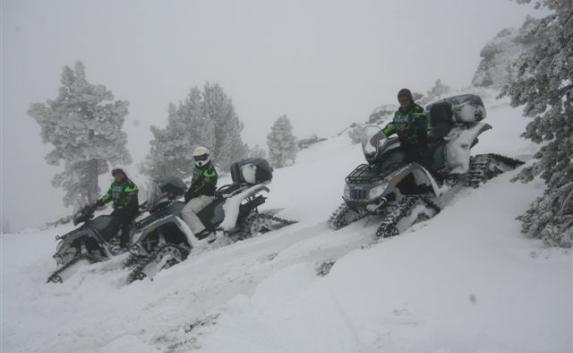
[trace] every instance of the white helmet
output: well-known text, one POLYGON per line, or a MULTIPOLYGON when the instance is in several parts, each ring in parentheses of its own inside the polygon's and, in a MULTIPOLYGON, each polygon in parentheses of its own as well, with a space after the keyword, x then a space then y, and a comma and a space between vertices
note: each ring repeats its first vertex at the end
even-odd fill
POLYGON ((210 154, 209 150, 205 147, 201 146, 197 147, 196 147, 193 153, 193 157, 195 162, 196 167, 202 167, 209 163, 210 159, 210 154))

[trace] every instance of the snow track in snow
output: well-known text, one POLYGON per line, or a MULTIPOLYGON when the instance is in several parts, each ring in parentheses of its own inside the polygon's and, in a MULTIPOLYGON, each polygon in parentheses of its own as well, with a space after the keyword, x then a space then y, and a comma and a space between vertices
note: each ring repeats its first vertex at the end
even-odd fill
MULTIPOLYGON (((543 247, 540 241, 525 239, 519 232, 519 223, 514 220, 542 190, 540 183, 524 184, 509 182, 513 172, 501 175, 475 190, 461 190, 432 220, 418 224, 401 235, 375 243, 374 234, 379 223, 375 218, 366 218, 337 231, 329 230, 326 221, 341 201, 344 178, 362 159, 360 149, 342 135, 302 151, 295 166, 276 170, 265 209, 282 209, 279 216, 300 221, 296 224, 240 242, 191 255, 185 262, 157 274, 153 281, 145 280, 124 285, 128 271, 121 268, 122 257, 83 267, 63 284, 45 284, 46 276, 56 268, 51 256, 55 246, 54 236, 67 230, 69 226, 35 233, 5 235, 2 239, 2 348, 5 352, 112 353, 187 352, 191 350, 220 353, 341 352, 571 352, 571 333, 572 253, 543 247)), ((494 152, 526 160, 536 148, 518 137, 527 120, 506 104, 490 109, 487 120, 495 129, 482 135, 474 153, 494 152)))

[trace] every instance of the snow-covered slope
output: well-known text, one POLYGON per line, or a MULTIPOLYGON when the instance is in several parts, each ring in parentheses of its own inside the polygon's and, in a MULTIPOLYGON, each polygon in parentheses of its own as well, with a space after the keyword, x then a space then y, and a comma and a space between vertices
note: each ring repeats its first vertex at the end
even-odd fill
MULTIPOLYGON (((339 204, 345 175, 362 160, 360 148, 343 135, 305 149, 294 166, 276 171, 267 208, 282 208, 281 215, 301 222, 270 234, 192 256, 182 264, 158 274, 154 281, 141 281, 125 287, 126 273, 118 269, 121 259, 87 266, 62 285, 45 285, 45 278, 55 266, 51 257, 55 244, 54 235, 67 231, 63 228, 33 233, 5 235, 2 239, 2 347, 5 352, 111 353, 184 352, 196 349, 206 352, 520 352, 570 352, 572 348, 572 257, 569 252, 544 248, 539 241, 522 238, 515 218, 542 189, 541 184, 510 183, 511 174, 503 175, 476 190, 464 190, 438 216, 393 239, 373 244, 376 220, 365 220, 336 232, 326 229, 326 219, 339 204), (335 262, 327 276, 317 276, 318 267, 325 262, 335 262)), ((482 136, 476 152, 495 152, 528 160, 535 148, 517 137, 527 121, 504 102, 491 101, 488 121, 495 129, 482 136)))

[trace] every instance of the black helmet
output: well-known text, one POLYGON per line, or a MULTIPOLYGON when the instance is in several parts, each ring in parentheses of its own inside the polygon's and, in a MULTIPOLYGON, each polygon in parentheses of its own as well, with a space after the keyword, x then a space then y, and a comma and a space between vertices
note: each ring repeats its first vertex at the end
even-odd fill
POLYGON ((400 97, 404 96, 410 99, 410 100, 413 104, 414 102, 413 96, 410 90, 406 88, 402 88, 398 93, 397 96, 398 100, 400 97))

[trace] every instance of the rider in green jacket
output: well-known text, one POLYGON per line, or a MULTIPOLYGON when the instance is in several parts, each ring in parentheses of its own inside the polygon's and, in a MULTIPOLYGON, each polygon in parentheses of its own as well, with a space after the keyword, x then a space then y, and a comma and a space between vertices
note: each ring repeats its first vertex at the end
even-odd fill
POLYGON ((400 106, 399 110, 395 112, 393 120, 384 127, 382 131, 387 137, 397 133, 402 148, 406 154, 406 160, 409 162, 416 162, 426 167, 430 164, 429 160, 428 137, 428 115, 423 108, 415 103, 412 93, 409 89, 401 89, 398 94, 398 99, 400 106))
POLYGON ((112 236, 116 236, 121 228, 120 248, 125 249, 129 245, 131 225, 133 220, 138 214, 139 211, 138 190, 137 186, 128 178, 123 169, 112 169, 112 174, 114 180, 105 195, 97 201, 97 206, 102 206, 110 202, 113 202, 112 222, 110 226, 112 236))

